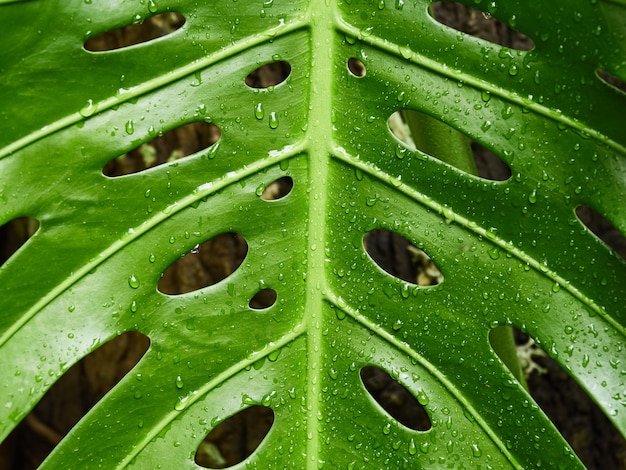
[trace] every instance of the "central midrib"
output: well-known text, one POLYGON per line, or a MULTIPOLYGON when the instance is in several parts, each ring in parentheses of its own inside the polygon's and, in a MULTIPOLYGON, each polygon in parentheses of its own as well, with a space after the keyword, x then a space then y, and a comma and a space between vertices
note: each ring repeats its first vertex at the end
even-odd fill
POLYGON ((324 272, 327 201, 327 181, 332 132, 331 112, 332 108, 333 58, 332 49, 335 30, 335 6, 326 4, 326 0, 312 0, 307 15, 308 24, 310 24, 311 72, 310 109, 308 133, 309 179, 310 183, 308 223, 306 297, 305 309, 307 338, 307 453, 306 468, 317 469, 319 457, 319 417, 320 411, 321 379, 323 347, 322 342, 324 291, 326 291, 326 281, 324 272))

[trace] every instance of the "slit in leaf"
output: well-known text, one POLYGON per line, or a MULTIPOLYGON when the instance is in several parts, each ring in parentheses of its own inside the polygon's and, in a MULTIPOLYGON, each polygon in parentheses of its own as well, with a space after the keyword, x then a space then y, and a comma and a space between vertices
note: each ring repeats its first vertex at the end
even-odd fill
POLYGON ((272 409, 264 406, 251 406, 227 418, 209 432, 196 451, 194 461, 203 468, 216 469, 227 468, 242 462, 254 453, 269 432, 274 422, 274 413, 272 409))
POLYGON ((179 127, 160 135, 106 164, 103 169, 103 174, 110 177, 116 177, 140 172, 172 161, 177 160, 207 149, 216 144, 221 136, 221 131, 215 124, 204 122, 193 122, 179 127))
POLYGON ((424 407, 428 402, 428 396, 421 391, 416 399, 409 390, 393 378, 384 370, 373 366, 366 366, 361 369, 360 374, 361 379, 367 391, 378 404, 392 417, 397 421, 408 428, 420 431, 428 431, 432 426, 430 419, 424 407))
POLYGON ((142 43, 148 42, 170 34, 181 28, 185 22, 185 18, 179 13, 169 12, 154 15, 146 19, 138 17, 138 21, 134 23, 98 34, 88 39, 84 44, 85 49, 92 52, 104 52, 128 47, 142 43))
MULTIPOLYGON (((478 143, 472 141, 462 133, 442 122, 426 114, 410 109, 406 109, 392 113, 388 120, 388 126, 392 134, 405 146, 412 150, 418 150, 453 166, 466 173, 493 181, 504 181, 511 177, 511 169, 501 158, 478 143)), ((400 158, 404 158, 404 152, 400 151, 395 154, 400 158)))
POLYGON ((276 291, 272 289, 266 288, 256 293, 252 298, 249 303, 249 307, 255 310, 260 310, 268 308, 274 305, 277 299, 277 295, 276 291))
POLYGON ((356 77, 361 78, 366 75, 366 68, 363 62, 356 58, 350 58, 347 63, 348 69, 352 75, 356 77))
MULTIPOLYGON (((545 352, 532 337, 514 328, 514 333, 518 354, 531 396, 552 422, 577 455, 588 468, 594 468, 599 458, 602 462, 602 468, 622 468, 623 461, 614 450, 626 448, 626 440, 577 382, 564 371, 562 367, 545 352)), ((578 350, 591 347, 572 340, 572 351, 580 357, 583 362, 597 352, 595 348, 587 355, 578 350)), ((566 335, 568 326, 563 326, 566 335)))
POLYGON ((598 69, 596 73, 599 79, 611 87, 616 89, 626 94, 626 82, 610 74, 604 70, 598 69))
POLYGON ((275 86, 285 81, 291 73, 291 67, 289 63, 281 60, 278 60, 259 67, 248 74, 245 80, 246 85, 252 88, 259 89, 267 89, 275 86))
POLYGON ((365 250, 370 257, 382 270, 395 277, 410 283, 422 286, 433 286, 443 282, 443 275, 432 259, 422 250, 410 243, 407 239, 396 233, 383 229, 375 229, 365 234, 363 241, 365 250))
POLYGON ((67 370, 47 392, 33 410, 13 432, 20 434, 21 441, 30 443, 28 450, 23 450, 22 446, 16 450, 18 461, 32 461, 33 468, 37 468, 63 438, 93 406, 125 376, 139 361, 147 351, 150 343, 149 338, 141 333, 133 331, 119 335, 93 351, 67 370), (22 451, 26 455, 19 455, 22 451))
POLYGON ((0 267, 20 248, 36 233, 39 228, 40 224, 37 219, 30 217, 19 217, 8 222, 0 227, 0 267))
POLYGON ((506 162, 494 153, 476 142, 471 142, 471 149, 473 154, 477 169, 478 176, 482 178, 494 181, 504 181, 509 179, 512 175, 511 169, 506 162))
POLYGON ((613 251, 624 259, 626 259, 626 237, 618 229, 614 227, 612 223, 598 212, 585 205, 581 205, 576 208, 576 214, 578 218, 589 230, 610 247, 613 251))
POLYGON ((530 50, 534 47, 534 43, 531 38, 516 30, 512 26, 497 20, 493 17, 491 12, 477 10, 458 2, 444 1, 440 1, 432 3, 432 16, 440 23, 472 36, 512 49, 524 51, 530 50))
POLYGON ((268 201, 277 200, 283 198, 290 193, 293 188, 293 178, 286 176, 280 178, 263 188, 263 186, 259 187, 258 191, 262 191, 260 195, 261 198, 268 201))
POLYGON ((227 232, 216 236, 194 247, 190 253, 185 253, 165 270, 158 284, 158 290, 163 293, 171 295, 178 295, 187 293, 213 285, 225 279, 233 273, 243 262, 247 253, 248 246, 245 240, 240 234, 233 232, 227 232))

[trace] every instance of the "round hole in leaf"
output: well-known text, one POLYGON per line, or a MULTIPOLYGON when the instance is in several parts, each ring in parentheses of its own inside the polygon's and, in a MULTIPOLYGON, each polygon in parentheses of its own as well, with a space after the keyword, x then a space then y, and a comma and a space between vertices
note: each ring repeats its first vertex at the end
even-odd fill
POLYGON ((171 295, 180 295, 213 285, 225 279, 233 273, 243 262, 247 253, 248 246, 245 240, 240 234, 233 232, 228 232, 221 234, 193 247, 190 252, 185 253, 167 268, 158 283, 158 290, 163 293, 171 295))
POLYGON ((397 233, 383 229, 375 229, 365 234, 363 239, 364 249, 373 261, 382 269, 389 274, 410 283, 422 286, 433 286, 443 282, 443 275, 432 259, 422 250, 397 233))
POLYGON ((278 60, 259 67, 248 74, 245 80, 246 85, 252 88, 259 89, 266 89, 277 85, 285 81, 291 73, 291 66, 287 61, 278 60))
POLYGON ((252 298, 249 303, 249 307, 256 310, 260 310, 268 308, 275 304, 277 298, 277 294, 275 290, 268 288, 258 291, 252 298))
POLYGON ((366 74, 366 68, 363 62, 356 58, 350 58, 347 63, 348 69, 353 76, 360 78, 364 77, 366 74))
POLYGON ((423 391, 418 394, 419 400, 403 385, 394 379, 385 370, 372 366, 364 366, 359 373, 363 384, 367 391, 378 404, 392 417, 403 425, 411 429, 421 431, 428 431, 432 426, 431 421, 426 411, 425 406, 429 400, 427 396, 423 391))
POLYGON ((164 133, 149 130, 145 131, 148 139, 152 133, 158 135, 126 153, 108 162, 103 169, 103 174, 110 177, 116 177, 134 173, 138 173, 157 166, 181 159, 211 147, 221 138, 221 130, 215 124, 204 122, 195 122, 175 128, 164 133))
POLYGON ((104 52, 123 48, 147 42, 169 35, 181 28, 185 24, 185 19, 182 14, 174 12, 167 12, 154 15, 139 22, 134 23, 98 34, 88 39, 84 44, 85 49, 92 52, 104 52))
POLYGON ((475 37, 516 50, 527 51, 534 47, 534 42, 529 37, 514 29, 509 25, 497 20, 493 15, 497 15, 497 10, 489 11, 491 4, 495 5, 494 1, 484 5, 485 11, 480 11, 458 2, 446 1, 436 1, 431 6, 432 15, 440 23, 475 37))
POLYGON ((601 240, 605 243, 617 254, 626 260, 626 237, 606 218, 596 211, 585 205, 581 205, 576 208, 576 215, 580 221, 584 225, 601 240))
POLYGON ((268 201, 281 199, 290 193, 293 187, 293 178, 286 176, 278 179, 274 181, 270 184, 265 187, 262 192, 260 196, 263 199, 268 201))
POLYGON ((269 432, 274 422, 274 413, 272 409, 264 406, 252 406, 234 414, 223 421, 213 429, 209 433, 198 447, 194 459, 195 463, 204 468, 215 469, 227 468, 242 462, 256 450, 269 432))
POLYGON ((30 217, 18 217, 0 226, 0 267, 39 230, 40 224, 37 219, 30 217))

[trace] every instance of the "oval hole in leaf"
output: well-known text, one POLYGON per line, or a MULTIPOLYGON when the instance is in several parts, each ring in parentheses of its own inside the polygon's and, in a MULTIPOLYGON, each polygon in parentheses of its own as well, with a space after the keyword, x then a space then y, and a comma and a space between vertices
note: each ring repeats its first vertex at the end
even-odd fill
MULTIPOLYGON (((514 333, 518 356, 532 397, 550 419, 587 468, 622 468, 623 463, 615 449, 626 449, 626 440, 581 387, 528 335, 514 327, 514 333)), ((587 345, 590 350, 589 356, 582 355, 582 361, 590 360, 598 351, 587 345)), ((579 343, 573 338, 572 346, 576 345, 575 350, 586 348, 584 342, 579 343)))
POLYGON ((380 406, 396 420, 407 427, 414 430, 425 431, 429 430, 432 426, 430 419, 424 407, 428 403, 428 399, 425 394, 421 399, 422 403, 415 398, 408 389, 394 379, 385 370, 372 366, 364 366, 359 373, 364 386, 368 392, 380 406))
POLYGON ((626 82, 614 76, 603 70, 600 69, 596 71, 596 74, 601 81, 618 90, 622 92, 626 93, 626 82))
MULTIPOLYGON (((104 344, 86 356, 66 371, 46 393, 32 411, 11 434, 20 436, 12 443, 18 447, 13 450, 17 462, 29 462, 32 466, 23 468, 37 468, 60 441, 96 403, 124 377, 139 361, 148 349, 150 342, 148 337, 138 332, 132 331, 120 335, 104 344)), ((1 444, 10 443, 14 440, 10 437, 1 444)), ((0 454, 5 455, 3 451, 0 447, 0 454)), ((138 388, 135 393, 141 393, 138 388)))
MULTIPOLYGON (((509 179, 512 173, 510 167, 498 156, 478 143, 474 142, 453 128, 441 122, 437 121, 432 117, 412 109, 405 109, 395 112, 388 118, 388 127, 392 134, 407 147, 412 150, 416 149, 455 167, 469 174, 493 181, 503 181, 509 179), (455 142, 455 145, 462 145, 467 151, 471 151, 474 161, 461 168, 457 160, 450 155, 444 153, 450 151, 446 146, 439 145, 437 139, 432 139, 433 125, 443 126, 450 135, 448 142, 455 142)), ((461 153, 453 149, 452 152, 457 155, 461 153)), ((404 158, 403 152, 398 158, 404 158)))
POLYGON ((356 77, 361 78, 366 75, 366 68, 363 62, 356 58, 350 58, 347 63, 348 69, 352 75, 356 77))
POLYGON ((40 224, 37 219, 29 217, 19 217, 8 222, 0 227, 0 267, 21 247, 36 233, 39 228, 40 224))
POLYGON ((407 239, 396 233, 383 229, 375 229, 365 234, 363 241, 365 251, 378 266, 390 275, 410 283, 422 286, 433 286, 443 282, 443 275, 432 259, 422 250, 410 243, 407 239))
POLYGON ((209 148, 215 144, 221 136, 221 130, 215 124, 204 122, 195 122, 178 127, 143 144, 127 153, 109 162, 103 169, 103 174, 110 177, 116 177, 139 172, 176 160, 183 158, 209 148))
POLYGON ((246 76, 245 82, 247 86, 257 89, 266 89, 277 85, 285 81, 291 73, 291 66, 287 61, 278 60, 259 67, 246 76))
POLYGON ((260 291, 255 294, 252 298, 249 303, 249 307, 256 310, 260 310, 268 308, 275 304, 277 298, 277 294, 275 290, 267 288, 260 291))
POLYGON ((195 455, 194 462, 204 468, 215 469, 228 468, 241 462, 250 456, 257 449, 272 427, 274 420, 274 413, 272 409, 264 406, 253 406, 240 411, 222 422, 210 431, 198 448, 195 455))
POLYGON ((180 13, 168 12, 154 15, 142 21, 96 35, 87 40, 84 44, 85 49, 92 52, 104 52, 128 47, 153 40, 170 34, 181 28, 185 24, 185 19, 180 13))
POLYGON ((166 269, 158 283, 158 290, 163 293, 171 295, 180 295, 213 285, 225 279, 233 273, 244 261, 248 248, 247 242, 240 234, 233 232, 227 232, 216 236, 194 247, 190 253, 184 254, 166 269))
POLYGON ((439 22, 454 29, 508 48, 525 51, 531 50, 534 46, 532 39, 520 32, 515 30, 510 26, 497 20, 487 12, 476 10, 470 7, 457 2, 441 1, 432 3, 432 16, 439 22))
POLYGON ((576 208, 576 214, 579 220, 593 233, 613 250, 617 254, 626 260, 626 238, 611 222, 596 211, 587 206, 581 205, 576 208))
POLYGON ((276 180, 264 188, 260 196, 263 199, 268 201, 281 199, 290 193, 293 187, 293 179, 287 176, 286 177, 282 177, 276 180))

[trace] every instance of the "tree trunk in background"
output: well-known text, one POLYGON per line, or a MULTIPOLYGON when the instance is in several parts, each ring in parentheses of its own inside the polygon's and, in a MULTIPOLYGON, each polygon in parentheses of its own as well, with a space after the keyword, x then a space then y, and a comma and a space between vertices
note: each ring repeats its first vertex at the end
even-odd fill
MULTIPOLYGON (((53 387, 31 413, 0 447, 0 469, 23 470, 36 468, 55 445, 87 411, 130 370, 146 351, 149 340, 139 333, 131 332, 112 340, 71 368, 53 387)), ((533 396, 559 428, 588 467, 597 469, 626 468, 626 443, 607 419, 578 386, 551 359, 537 359, 549 372, 530 375, 529 384, 533 396)), ((198 253, 185 256, 162 279, 159 288, 165 293, 186 292, 198 285, 210 285, 226 277, 237 268, 246 251, 245 241, 234 234, 226 234, 208 241, 198 253)), ((198 463, 219 468, 241 461, 254 450, 272 422, 271 411, 262 407, 254 407, 219 425, 200 448, 198 463)), ((215 128, 192 127, 180 129, 159 139, 123 158, 112 161, 104 170, 107 175, 123 174, 137 171, 189 153, 191 148, 204 148, 216 140, 215 128)), ((441 2, 435 5, 437 18, 459 29, 486 39, 522 49, 529 49, 528 39, 462 5, 441 2)), ((368 241, 368 250, 386 270, 403 279, 415 279, 418 274, 405 239, 383 231, 376 231, 368 241)), ((99 50, 111 48, 161 35, 180 25, 180 18, 173 14, 154 18, 149 29, 120 31, 91 40, 89 48, 99 50)), ((396 409, 395 413, 403 414, 402 405, 410 402, 405 389, 388 376, 374 373, 364 375, 368 389, 383 406, 396 409)), ((37 228, 27 219, 21 219, 0 228, 0 264, 37 228)), ((263 69, 250 79, 263 83, 286 73, 283 64, 263 69)), ((479 155, 477 159, 480 173, 502 175, 502 169, 494 161, 479 155)), ((415 415, 416 409, 406 404, 403 418, 416 422, 417 430, 426 417, 415 415)), ((625 246, 623 237, 613 229, 599 227, 625 246)))

